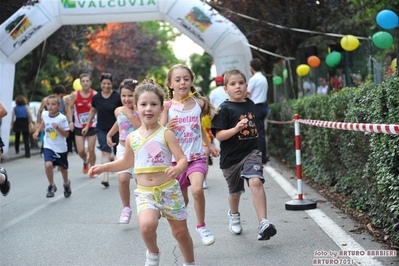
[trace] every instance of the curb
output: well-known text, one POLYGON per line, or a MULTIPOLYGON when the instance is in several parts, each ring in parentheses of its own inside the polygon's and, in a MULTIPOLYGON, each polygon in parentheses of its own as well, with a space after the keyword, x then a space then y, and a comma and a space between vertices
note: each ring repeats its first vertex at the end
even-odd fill
MULTIPOLYGON (((4 163, 5 162, 10 162, 18 159, 25 158, 26 158, 24 154, 25 153, 15 154, 11 154, 10 153, 2 155, 0 162, 4 163)), ((31 157, 35 155, 41 154, 40 153, 40 149, 31 149, 31 157)))

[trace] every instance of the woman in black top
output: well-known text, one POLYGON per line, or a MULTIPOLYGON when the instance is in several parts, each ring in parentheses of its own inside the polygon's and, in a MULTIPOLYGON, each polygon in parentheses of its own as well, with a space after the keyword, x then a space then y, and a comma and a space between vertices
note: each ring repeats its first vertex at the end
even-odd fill
MULTIPOLYGON (((96 127, 97 139, 99 144, 98 148, 102 151, 102 158, 101 163, 105 163, 110 161, 116 153, 116 149, 112 154, 112 149, 108 145, 106 139, 107 133, 112 127, 116 121, 114 110, 118 107, 122 105, 120 98, 120 94, 112 88, 112 74, 106 73, 101 76, 100 80, 101 88, 101 92, 93 96, 91 105, 92 104, 86 127, 82 130, 82 134, 85 135, 85 133, 88 129, 91 122, 96 113, 97 115, 97 123, 96 127)), ((109 174, 104 172, 102 183, 105 187, 109 187, 109 174)), ((119 136, 117 132, 112 139, 114 143, 119 143, 119 136)))

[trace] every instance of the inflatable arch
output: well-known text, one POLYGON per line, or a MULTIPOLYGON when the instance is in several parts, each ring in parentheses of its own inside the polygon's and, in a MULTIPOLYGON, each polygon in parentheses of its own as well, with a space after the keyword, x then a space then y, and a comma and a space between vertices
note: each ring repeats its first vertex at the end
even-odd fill
MULTIPOLYGON (((25 6, 21 8, 11 17, 0 26, 0 100, 11 114, 15 71, 15 64, 63 25, 82 24, 93 24, 111 22, 129 22, 162 20, 168 22, 199 45, 207 52, 213 56, 217 73, 220 74, 230 69, 236 68, 240 69, 249 76, 249 65, 252 55, 246 38, 236 26, 213 9, 207 4, 198 0, 42 0, 33 6, 25 6)), ((8 151, 11 115, 7 115, 3 120, 1 131, 5 145, 5 152, 8 151)))

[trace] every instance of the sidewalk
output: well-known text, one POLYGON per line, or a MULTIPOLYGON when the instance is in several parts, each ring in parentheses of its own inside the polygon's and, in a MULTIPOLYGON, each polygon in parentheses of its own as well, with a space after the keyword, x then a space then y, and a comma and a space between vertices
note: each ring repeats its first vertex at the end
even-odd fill
MULTIPOLYGON (((17 159, 24 158, 25 158, 25 152, 23 142, 21 146, 20 144, 20 150, 19 154, 16 154, 14 145, 10 144, 9 148, 7 153, 3 154, 1 159, 0 162, 9 162, 17 159)), ((40 154, 40 148, 31 148, 30 150, 31 156, 40 154)), ((38 143, 39 147, 41 146, 41 143, 38 143)))

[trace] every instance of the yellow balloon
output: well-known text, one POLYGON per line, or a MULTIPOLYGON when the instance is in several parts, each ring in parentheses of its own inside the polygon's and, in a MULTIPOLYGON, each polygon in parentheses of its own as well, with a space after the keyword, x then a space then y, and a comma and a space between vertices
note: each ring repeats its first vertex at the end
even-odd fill
POLYGON ((300 76, 306 76, 310 71, 310 66, 306 64, 302 64, 298 66, 296 70, 297 74, 300 76))
POLYGON ((82 84, 81 86, 80 78, 78 78, 74 80, 73 85, 73 89, 76 91, 78 91, 82 89, 82 84))
POLYGON ((397 59, 395 58, 396 59, 392 60, 391 64, 391 68, 393 73, 396 73, 397 67, 397 59))
POLYGON ((354 36, 352 35, 347 35, 343 37, 342 38, 340 42, 342 48, 347 51, 352 51, 358 48, 360 44, 359 40, 354 36))

